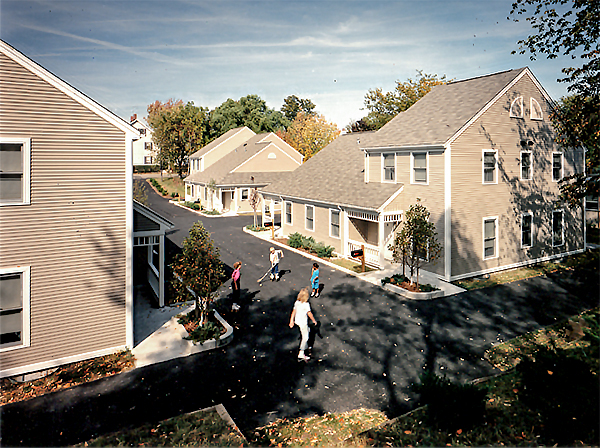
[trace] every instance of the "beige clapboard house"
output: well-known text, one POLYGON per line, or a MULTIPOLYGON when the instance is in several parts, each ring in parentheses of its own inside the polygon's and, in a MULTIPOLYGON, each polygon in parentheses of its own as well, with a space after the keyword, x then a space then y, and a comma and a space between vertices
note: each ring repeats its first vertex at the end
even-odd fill
POLYGON ((381 267, 392 257, 388 247, 407 209, 419 198, 431 213, 443 251, 437 263, 425 263, 425 269, 448 281, 551 259, 584 250, 584 223, 581 210, 570 210, 559 202, 558 182, 562 177, 584 170, 583 151, 579 149, 563 150, 555 143, 549 117, 553 101, 527 67, 437 86, 406 111, 401 113, 376 132, 342 135, 282 181, 270 185, 261 191, 266 199, 282 205, 282 228, 285 235, 297 232, 333 246, 339 254, 349 257, 351 250, 364 244, 367 263, 381 267))
POLYGON ((43 68, 4 42, 0 43, 0 377, 7 377, 51 368, 63 364, 114 352, 133 345, 132 291, 131 276, 133 212, 132 189, 132 141, 140 136, 138 131, 126 122, 43 68))
MULTIPOLYGON (((301 165, 303 156, 274 133, 266 133, 256 134, 247 127, 233 129, 189 157, 190 175, 185 178, 186 190, 185 201, 198 201, 206 209, 214 209, 225 212, 244 213, 253 211, 249 201, 251 188, 260 188, 280 179, 301 165), (213 188, 209 187, 214 180, 213 188)), ((261 201, 260 208, 264 207, 265 202, 261 201)))

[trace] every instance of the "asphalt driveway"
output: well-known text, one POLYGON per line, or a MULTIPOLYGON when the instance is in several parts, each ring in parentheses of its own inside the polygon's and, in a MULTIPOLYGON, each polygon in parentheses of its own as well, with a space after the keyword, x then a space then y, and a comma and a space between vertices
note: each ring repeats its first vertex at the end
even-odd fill
MULTIPOLYGON (((467 380, 491 374, 495 371, 482 358, 485 350, 493 344, 546 325, 598 304, 598 283, 577 281, 570 275, 542 277, 425 302, 409 301, 354 277, 325 266, 321 267, 322 296, 310 299, 313 311, 322 324, 322 339, 317 338, 312 359, 307 363, 296 361, 299 331, 287 326, 291 309, 299 289, 309 284, 311 260, 287 250, 280 266, 285 271, 280 282, 264 282, 261 288, 256 281, 267 269, 269 243, 242 232, 241 228, 252 221, 252 217, 201 218, 221 251, 222 260, 230 266, 237 260, 242 260, 242 293, 246 298, 245 307, 229 322, 237 325, 233 342, 224 348, 145 367, 63 391, 2 407, 2 445, 52 446, 74 444, 103 433, 146 422, 153 422, 221 402, 244 432, 275 419, 313 413, 338 412, 362 407, 380 409, 393 418, 417 405, 408 388, 427 369, 454 379, 467 380)), ((170 204, 152 192, 148 192, 150 206, 175 224, 177 229, 168 238, 179 246, 198 215, 170 204)))

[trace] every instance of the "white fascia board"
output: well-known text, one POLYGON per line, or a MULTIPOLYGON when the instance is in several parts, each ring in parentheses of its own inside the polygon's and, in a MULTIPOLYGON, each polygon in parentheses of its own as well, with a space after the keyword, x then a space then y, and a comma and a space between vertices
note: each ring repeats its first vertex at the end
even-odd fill
POLYGON ((501 98, 501 97, 525 75, 528 74, 533 78, 528 68, 524 68, 520 73, 477 113, 466 123, 451 137, 447 140, 446 144, 451 144, 463 133, 478 119, 501 98))
POLYGON ((379 213, 379 209, 377 209, 348 204, 325 201, 313 199, 310 199, 277 193, 271 193, 267 192, 259 191, 264 197, 274 198, 272 197, 284 198, 284 200, 291 202, 294 200, 307 203, 322 204, 328 206, 333 206, 341 209, 345 209, 362 210, 366 211, 379 213))
MULTIPOLYGON (((245 126, 241 128, 237 132, 233 134, 226 139, 219 143, 207 152, 202 154, 201 156, 196 156, 193 158, 203 157, 209 154, 224 144, 231 139, 236 136, 245 129, 247 129, 251 132, 252 132, 253 136, 257 134, 256 133, 246 126, 245 126)), ((247 140, 244 141, 247 142, 250 138, 247 140)), ((191 155, 194 156, 194 154, 191 155)))
POLYGON ((0 51, 15 62, 50 84, 80 104, 96 114, 124 132, 131 135, 129 138, 134 140, 139 138, 139 131, 124 120, 80 91, 47 70, 5 42, 0 39, 0 51))
POLYGON ((451 157, 452 149, 451 144, 448 144, 444 154, 444 279, 449 282, 451 277, 452 245, 452 231, 451 227, 452 223, 452 208, 451 183, 452 179, 451 172, 451 157))
POLYGON ((380 152, 403 151, 407 151, 424 150, 422 151, 442 150, 442 152, 445 148, 445 144, 425 144, 421 145, 416 145, 396 146, 374 147, 363 147, 359 149, 368 152, 380 152))
POLYGON ((404 187, 403 188, 403 184, 399 189, 386 200, 376 211, 380 213, 382 213, 385 208, 386 207, 402 192, 404 187))

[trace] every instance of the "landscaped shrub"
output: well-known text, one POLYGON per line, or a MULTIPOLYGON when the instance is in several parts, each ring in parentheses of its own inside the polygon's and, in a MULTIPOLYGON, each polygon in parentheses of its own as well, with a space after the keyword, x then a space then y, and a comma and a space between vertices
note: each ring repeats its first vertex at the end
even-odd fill
POLYGON ((159 170, 159 166, 157 165, 135 165, 133 168, 133 172, 136 173, 145 173, 158 172, 159 170))
POLYGON ((405 276, 401 274, 395 274, 390 277, 386 277, 381 280, 381 281, 383 287, 386 283, 397 284, 395 285, 401 284, 404 282, 409 282, 409 279, 405 276))
MULTIPOLYGON (((202 343, 208 340, 213 339, 219 340, 222 328, 220 324, 216 323, 216 319, 212 310, 208 312, 207 318, 208 320, 203 325, 199 325, 187 335, 184 339, 191 340, 195 343, 202 343)), ((185 325, 195 320, 194 312, 192 311, 189 313, 178 318, 178 323, 185 325)))
POLYGON ((591 371, 589 364, 570 355, 566 351, 560 350, 555 352, 546 348, 540 348, 533 359, 526 359, 517 365, 516 369, 522 375, 523 389, 522 400, 535 412, 541 414, 544 424, 546 442, 550 444, 566 445, 573 446, 577 440, 596 440, 598 436, 598 420, 599 406, 598 397, 600 393, 598 379, 591 371))
POLYGON ((429 372, 421 375, 421 383, 411 385, 411 389, 420 394, 420 403, 427 406, 427 415, 429 423, 445 430, 454 431, 458 429, 469 429, 482 422, 484 417, 487 389, 477 385, 455 383, 444 377, 429 372))
POLYGON ((172 198, 175 198, 179 196, 177 192, 172 192, 171 195, 172 198))
POLYGON ((267 227, 256 226, 256 227, 253 225, 248 225, 247 224, 246 229, 256 232, 269 230, 269 228, 267 227))
POLYGON ((287 244, 291 247, 299 249, 303 249, 315 254, 322 258, 330 258, 335 248, 331 246, 327 246, 322 242, 317 243, 313 237, 306 237, 297 232, 294 233, 289 235, 287 244))
POLYGON ((185 201, 183 205, 193 210, 195 210, 197 211, 201 209, 200 205, 196 203, 188 201, 185 201))

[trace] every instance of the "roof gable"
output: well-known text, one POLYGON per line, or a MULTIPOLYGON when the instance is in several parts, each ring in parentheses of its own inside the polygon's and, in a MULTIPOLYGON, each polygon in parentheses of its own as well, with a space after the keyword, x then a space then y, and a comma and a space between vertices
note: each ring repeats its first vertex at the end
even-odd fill
POLYGON ((139 136, 139 131, 121 118, 66 82, 56 76, 2 40, 0 40, 0 50, 4 55, 12 60, 16 63, 48 83, 78 103, 124 132, 131 135, 136 138, 139 136))
POLYGON ((405 111, 400 113, 380 129, 366 138, 361 143, 361 147, 368 149, 442 145, 450 139, 481 111, 498 97, 498 95, 526 71, 530 71, 526 68, 522 68, 469 79, 436 86, 427 94, 405 111))
POLYGON ((205 155, 220 146, 227 143, 230 139, 239 134, 243 132, 248 134, 248 139, 252 136, 257 135, 249 128, 245 126, 232 129, 226 132, 219 137, 203 147, 199 150, 189 156, 194 159, 199 158, 205 155))

